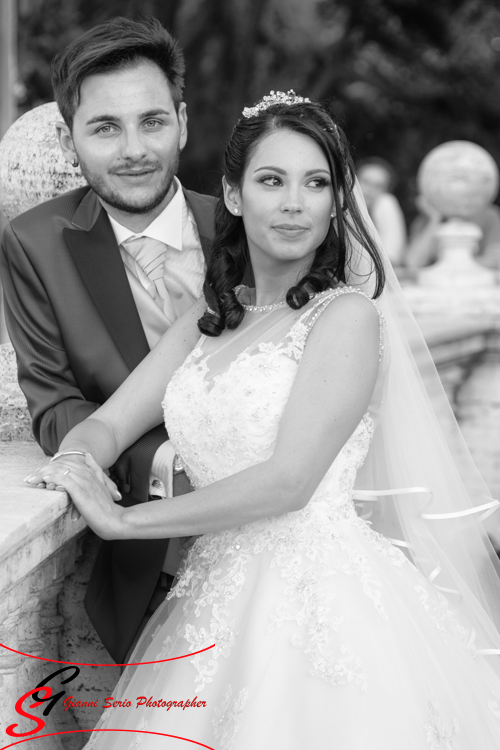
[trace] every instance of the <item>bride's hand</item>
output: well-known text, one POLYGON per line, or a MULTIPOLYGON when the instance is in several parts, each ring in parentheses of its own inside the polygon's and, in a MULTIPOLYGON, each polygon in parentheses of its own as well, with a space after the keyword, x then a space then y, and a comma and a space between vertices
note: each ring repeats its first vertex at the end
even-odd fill
POLYGON ((86 521, 91 529, 103 539, 116 539, 121 538, 121 518, 124 511, 121 507, 114 504, 122 498, 115 485, 105 476, 107 484, 103 482, 99 475, 100 469, 88 453, 83 461, 75 462, 69 467, 61 460, 57 461, 39 469, 27 481, 38 486, 42 481, 47 486, 66 491, 74 504, 86 521), (44 474, 44 468, 51 470, 44 474), (112 491, 108 488, 107 483, 111 486, 112 491))
POLYGON ((95 461, 89 453, 84 456, 70 454, 62 456, 53 462, 49 462, 43 466, 36 469, 34 473, 23 480, 42 489, 63 491, 65 488, 55 482, 55 475, 59 476, 62 471, 65 475, 70 471, 77 471, 82 466, 86 466, 92 470, 97 478, 108 490, 112 497, 116 501, 121 500, 121 495, 115 484, 106 473, 95 461))

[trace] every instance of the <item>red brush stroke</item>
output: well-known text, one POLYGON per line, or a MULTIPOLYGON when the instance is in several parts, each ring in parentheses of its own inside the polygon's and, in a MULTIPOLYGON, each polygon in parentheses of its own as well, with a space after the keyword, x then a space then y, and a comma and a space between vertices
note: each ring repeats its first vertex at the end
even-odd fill
POLYGON ((39 735, 16 742, 0 748, 0 750, 4 750, 34 739, 39 739, 52 736, 83 732, 118 732, 139 733, 174 738, 189 742, 203 748, 207 748, 207 750, 215 750, 215 748, 199 742, 186 738, 174 735, 148 731, 144 730, 111 729, 97 729, 95 730, 89 729, 87 730, 71 730, 43 735, 39 735))
MULTIPOLYGON (((48 658, 31 655, 11 648, 1 643, 0 644, 1 647, 12 652, 31 658, 49 662, 66 664, 80 666, 133 666, 154 664, 167 662, 170 661, 190 657, 211 649, 215 647, 215 644, 195 652, 193 652, 183 655, 162 660, 145 662, 118 664, 109 664, 79 663, 75 662, 49 659, 48 658)), ((0 750, 4 750, 1 747, 0 750)))

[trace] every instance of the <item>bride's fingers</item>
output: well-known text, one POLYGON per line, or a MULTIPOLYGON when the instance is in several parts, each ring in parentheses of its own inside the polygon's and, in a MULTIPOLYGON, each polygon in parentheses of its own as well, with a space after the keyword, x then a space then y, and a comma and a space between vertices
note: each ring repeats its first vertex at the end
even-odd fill
MULTIPOLYGON (((118 538, 121 531, 120 520, 123 509, 115 505, 114 498, 108 490, 96 475, 93 470, 86 466, 82 466, 74 470, 68 469, 50 477, 59 486, 63 487, 68 494, 78 512, 84 517, 90 528, 103 538, 108 539, 118 538)), ((76 518, 73 511, 72 518, 76 518)))
POLYGON ((91 511, 98 508, 105 510, 107 506, 113 506, 113 500, 108 491, 92 472, 85 468, 79 470, 67 469, 51 476, 50 480, 69 494, 70 498, 82 514, 86 516, 86 510, 91 511))
POLYGON ((95 474, 99 480, 103 483, 110 493, 116 503, 123 498, 116 485, 107 475, 104 471, 93 458, 91 454, 87 452, 85 459, 85 463, 95 474))
POLYGON ((116 503, 121 500, 122 496, 117 487, 115 483, 102 471, 102 477, 100 478, 102 482, 110 493, 116 503))

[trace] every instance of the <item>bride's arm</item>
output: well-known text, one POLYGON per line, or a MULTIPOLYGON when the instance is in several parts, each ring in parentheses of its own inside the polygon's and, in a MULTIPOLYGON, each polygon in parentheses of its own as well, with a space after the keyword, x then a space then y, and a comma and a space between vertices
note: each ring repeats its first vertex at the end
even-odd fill
POLYGON ((91 476, 58 476, 57 481, 64 485, 92 528, 104 538, 155 538, 188 536, 232 528, 260 519, 300 509, 306 505, 331 464, 359 423, 369 404, 378 372, 379 344, 379 316, 372 304, 361 295, 350 294, 341 296, 332 302, 319 318, 309 336, 291 393, 281 419, 275 452, 269 459, 190 494, 179 496, 167 501, 155 501, 124 509, 114 505, 104 491, 97 495, 93 489, 91 476))
MULTIPOLYGON (((59 452, 76 450, 91 453, 97 464, 104 469, 112 466, 123 451, 149 430, 161 423, 163 419, 161 404, 168 383, 172 375, 193 348, 200 337, 197 322, 207 307, 204 298, 200 298, 189 310, 170 327, 154 348, 134 370, 115 393, 91 416, 70 430, 59 447, 59 452)), ((49 474, 75 465, 76 457, 71 454, 50 465, 49 474)), ((34 484, 42 481, 40 472, 36 472, 32 479, 34 484)))

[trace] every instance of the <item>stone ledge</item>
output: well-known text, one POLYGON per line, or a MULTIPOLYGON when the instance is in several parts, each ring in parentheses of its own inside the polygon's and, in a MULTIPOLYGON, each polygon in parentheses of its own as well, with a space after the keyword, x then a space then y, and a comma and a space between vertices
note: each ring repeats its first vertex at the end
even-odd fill
POLYGON ((3 441, 20 441, 33 442, 31 423, 31 418, 28 411, 26 400, 18 384, 16 359, 14 350, 11 343, 0 345, 0 446, 3 441))
POLYGON ((65 493, 59 492, 50 492, 29 487, 23 482, 23 478, 38 467, 46 458, 36 444, 27 442, 0 443, 0 453, 2 484, 0 491, 1 515, 2 521, 0 529, 0 595, 2 595, 67 542, 80 534, 87 528, 82 518, 77 521, 71 520, 70 504, 65 493))
POLYGON ((455 319, 424 317, 417 320, 438 371, 443 367, 448 367, 455 363, 472 359, 488 351, 491 347, 496 348, 500 337, 500 323, 491 319, 473 320, 466 318, 455 319))

